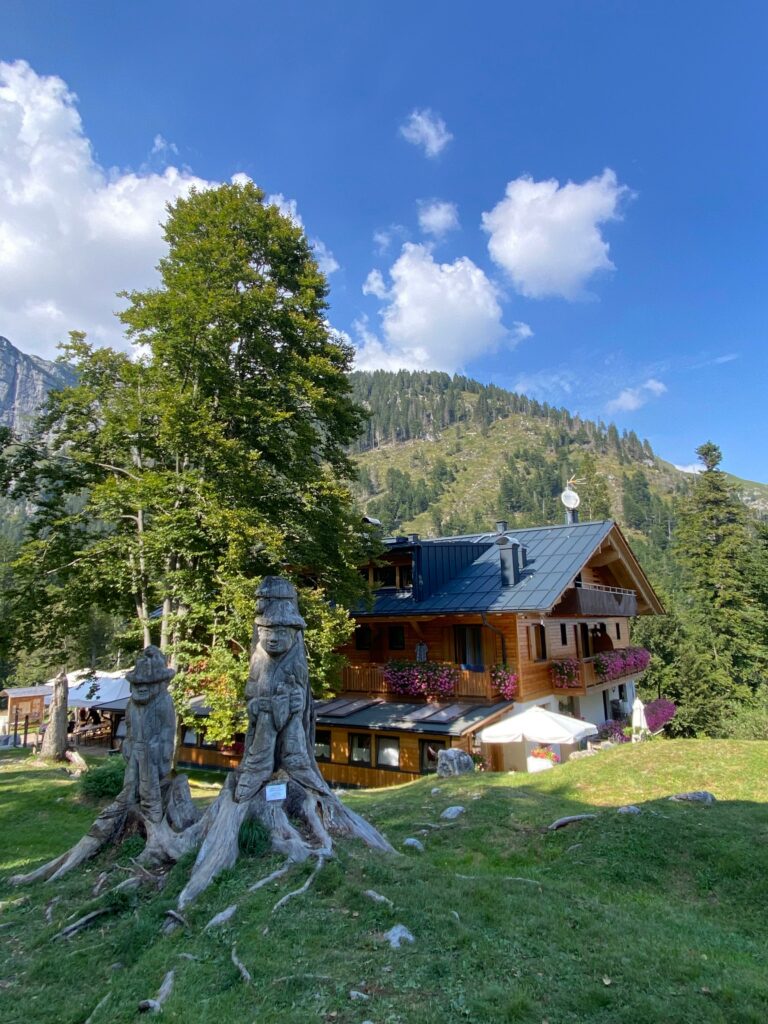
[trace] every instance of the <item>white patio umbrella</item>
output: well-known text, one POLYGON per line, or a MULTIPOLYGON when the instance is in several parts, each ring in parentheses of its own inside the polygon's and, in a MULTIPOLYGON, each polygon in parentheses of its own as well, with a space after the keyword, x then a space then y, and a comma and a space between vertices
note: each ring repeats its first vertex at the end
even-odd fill
POLYGON ((518 714, 511 715, 483 729, 479 734, 480 741, 484 743, 503 743, 518 742, 522 740, 543 744, 571 744, 598 733, 597 727, 591 723, 553 712, 538 706, 518 714))
POLYGON ((632 710, 632 742, 638 742, 642 739, 644 735, 648 735, 649 730, 645 714, 644 704, 640 698, 636 697, 632 710))

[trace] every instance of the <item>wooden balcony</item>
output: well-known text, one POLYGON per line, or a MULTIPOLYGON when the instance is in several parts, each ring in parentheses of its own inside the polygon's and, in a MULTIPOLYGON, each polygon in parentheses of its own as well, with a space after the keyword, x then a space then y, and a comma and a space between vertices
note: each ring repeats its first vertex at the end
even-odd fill
MULTIPOLYGON (((368 693, 385 697, 391 696, 405 700, 411 700, 415 698, 401 698, 397 695, 392 694, 383 676, 384 664, 369 663, 365 664, 346 664, 342 670, 342 691, 350 693, 368 693)), ((456 689, 452 699, 471 699, 475 701, 486 701, 497 702, 500 698, 491 685, 490 670, 472 671, 458 668, 458 680, 456 689)))
POLYGON ((637 613, 637 596, 635 591, 616 587, 578 583, 566 592, 556 610, 556 614, 610 617, 634 617, 637 613))
POLYGON ((589 690, 605 685, 618 686, 627 679, 634 678, 638 674, 635 672, 607 681, 601 678, 596 671, 593 657, 580 659, 580 678, 578 685, 565 687, 553 686, 553 692, 558 695, 567 696, 585 696, 589 690))

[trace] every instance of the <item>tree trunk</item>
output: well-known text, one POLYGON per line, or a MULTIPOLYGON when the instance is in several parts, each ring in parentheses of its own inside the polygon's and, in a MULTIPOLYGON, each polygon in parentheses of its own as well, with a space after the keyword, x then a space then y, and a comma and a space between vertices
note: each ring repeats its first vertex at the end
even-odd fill
POLYGON ((68 703, 68 683, 66 673, 62 671, 56 678, 54 682, 54 691, 50 707, 48 723, 43 739, 41 750, 41 757, 63 760, 67 745, 68 703))

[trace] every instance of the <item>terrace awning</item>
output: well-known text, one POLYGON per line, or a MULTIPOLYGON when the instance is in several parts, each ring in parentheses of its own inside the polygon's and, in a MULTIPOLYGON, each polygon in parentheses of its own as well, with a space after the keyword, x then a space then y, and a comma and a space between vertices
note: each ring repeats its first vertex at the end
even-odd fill
POLYGON ((534 707, 522 713, 509 716, 483 729, 478 736, 481 742, 490 744, 526 741, 544 744, 572 744, 598 733, 597 727, 591 723, 553 712, 541 707, 534 707))

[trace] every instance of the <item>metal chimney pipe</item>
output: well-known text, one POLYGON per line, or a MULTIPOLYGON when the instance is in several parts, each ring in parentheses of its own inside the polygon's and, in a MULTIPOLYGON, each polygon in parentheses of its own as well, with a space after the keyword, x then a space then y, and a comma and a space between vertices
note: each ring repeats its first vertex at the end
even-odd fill
POLYGON ((578 511, 577 509, 566 509, 566 525, 573 525, 579 523, 578 511))
POLYGON ((519 555, 520 543, 516 540, 511 542, 503 535, 498 538, 496 542, 500 550, 500 565, 502 588, 508 588, 514 586, 520 581, 520 572, 519 555))
POLYGON ((508 522, 504 520, 498 520, 495 525, 497 533, 501 534, 507 531, 508 526, 508 522))

